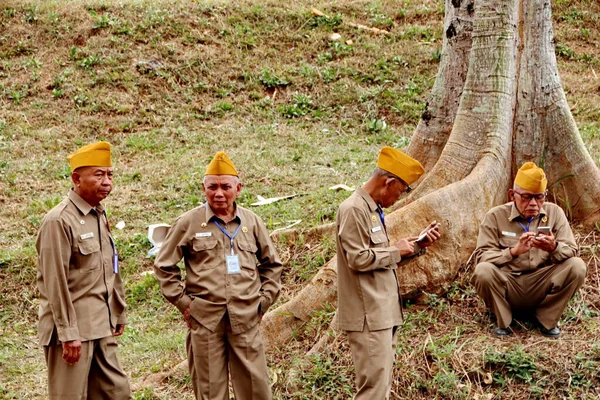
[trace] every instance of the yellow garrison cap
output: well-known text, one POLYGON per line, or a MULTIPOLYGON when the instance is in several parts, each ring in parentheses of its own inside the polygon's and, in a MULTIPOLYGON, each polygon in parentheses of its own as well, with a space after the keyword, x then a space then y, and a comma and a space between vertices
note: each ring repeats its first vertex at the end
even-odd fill
POLYGON ((424 169, 419 162, 406 154, 392 147, 386 146, 381 151, 378 158, 377 167, 393 174, 397 176, 410 185, 414 182, 424 173, 424 169))
POLYGON ((535 193, 540 193, 545 191, 547 186, 547 180, 543 169, 537 167, 535 163, 526 161, 518 171, 515 178, 514 184, 525 190, 535 193))
POLYGON ((87 166, 108 167, 112 167, 111 156, 111 145, 107 142, 102 141, 84 146, 67 157, 72 171, 76 170, 77 168, 87 166))
POLYGON ((205 175, 227 175, 238 176, 238 173, 233 163, 229 157, 222 151, 217 152, 207 168, 205 175))

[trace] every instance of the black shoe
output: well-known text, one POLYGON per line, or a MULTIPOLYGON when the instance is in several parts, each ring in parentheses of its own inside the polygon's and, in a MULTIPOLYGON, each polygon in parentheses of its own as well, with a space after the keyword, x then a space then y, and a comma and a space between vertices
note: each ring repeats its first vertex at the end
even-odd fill
POLYGON ((539 329, 541 334, 544 336, 552 338, 558 338, 560 335, 560 330, 558 327, 554 327, 549 329, 547 329, 543 326, 540 323, 539 329))
POLYGON ((501 328, 497 326, 493 329, 493 332, 496 337, 504 337, 512 335, 512 331, 510 329, 506 328, 501 328))

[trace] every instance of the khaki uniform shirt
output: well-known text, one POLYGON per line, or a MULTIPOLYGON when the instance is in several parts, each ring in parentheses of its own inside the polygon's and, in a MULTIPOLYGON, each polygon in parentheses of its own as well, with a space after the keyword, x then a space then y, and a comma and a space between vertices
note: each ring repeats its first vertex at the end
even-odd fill
POLYGON ((260 218, 249 210, 236 205, 236 217, 227 224, 215 215, 209 206, 205 204, 181 215, 169 230, 155 261, 155 272, 160 284, 163 295, 183 313, 191 305, 190 310, 191 316, 208 329, 213 332, 227 310, 229 316, 232 332, 236 334, 246 331, 257 324, 260 317, 275 301, 280 291, 280 278, 283 267, 264 224, 260 218), (233 252, 239 256, 240 273, 228 273, 226 256, 231 254, 231 241, 214 222, 216 221, 232 235, 241 224, 240 228, 233 241, 233 252), (177 264, 183 257, 186 271, 185 283, 182 282, 181 272, 177 264))
POLYGON ((556 264, 576 255, 578 250, 572 231, 563 210, 555 204, 548 202, 544 203, 539 215, 530 222, 528 230, 535 233, 538 226, 549 226, 558 245, 554 251, 550 253, 533 247, 529 252, 513 257, 510 253, 510 248, 516 246, 520 237, 526 230, 528 222, 520 214, 512 202, 492 208, 485 216, 480 226, 475 254, 477 263, 488 262, 496 265, 513 274, 519 274, 536 269, 542 266, 556 264))
POLYGON ((399 326, 402 322, 401 306, 396 268, 401 259, 399 249, 390 245, 388 237, 379 215, 377 205, 364 189, 359 188, 340 205, 337 216, 336 229, 338 284, 338 311, 339 329, 347 331, 362 331, 366 321, 369 330, 374 331, 399 326))
POLYGON ((60 342, 76 340, 85 341, 111 336, 116 325, 126 323, 124 295, 120 274, 114 272, 113 257, 113 244, 104 210, 100 204, 94 209, 71 189, 68 196, 45 216, 37 236, 36 247, 38 254, 38 270, 37 281, 40 294, 39 323, 39 337, 41 345, 48 345, 55 327, 60 342))

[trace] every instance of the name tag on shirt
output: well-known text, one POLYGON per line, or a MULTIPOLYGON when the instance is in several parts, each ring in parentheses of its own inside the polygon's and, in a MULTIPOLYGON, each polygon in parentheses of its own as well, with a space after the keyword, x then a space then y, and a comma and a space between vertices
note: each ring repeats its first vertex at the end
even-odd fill
POLYGON ((227 255, 226 257, 227 269, 227 273, 230 274, 240 274, 241 272, 240 264, 238 255, 227 255))
POLYGON ((517 234, 513 232, 503 231, 502 230, 502 235, 505 236, 512 237, 516 237, 517 235, 517 234))
POLYGON ((372 232, 376 232, 381 231, 381 226, 376 226, 377 227, 373 227, 371 230, 372 232))
POLYGON ((87 239, 92 238, 94 237, 94 233, 92 232, 88 232, 90 233, 87 233, 80 235, 80 239, 83 240, 87 239))
POLYGON ((212 232, 198 232, 200 233, 196 233, 195 236, 196 238, 203 237, 208 237, 212 236, 212 232))

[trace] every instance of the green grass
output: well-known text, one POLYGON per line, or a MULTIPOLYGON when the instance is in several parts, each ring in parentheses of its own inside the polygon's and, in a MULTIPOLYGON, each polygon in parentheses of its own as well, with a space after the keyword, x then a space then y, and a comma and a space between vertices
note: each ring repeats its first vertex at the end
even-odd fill
MULTIPOLYGON (((217 150, 226 150, 239 169, 244 186, 239 202, 261 216, 271 231, 301 220, 297 228, 306 229, 333 222, 338 206, 350 193, 331 191, 328 187, 341 183, 357 187, 367 178, 382 145, 405 147, 419 120, 434 81, 440 55, 444 1, 439 0, 411 1, 407 0, 346 2, 211 1, 89 0, 51 1, 7 0, 0 5, 0 341, 0 399, 45 398, 45 366, 35 338, 37 309, 35 236, 43 215, 67 193, 71 184, 65 155, 94 140, 109 140, 114 146, 115 190, 106 202, 111 222, 125 221, 125 229, 115 231, 129 307, 129 326, 121 340, 121 358, 133 384, 135 399, 185 399, 193 397, 186 371, 175 371, 172 377, 148 387, 146 378, 167 372, 185 358, 185 327, 177 310, 162 300, 147 254, 151 246, 145 236, 148 224, 173 221, 179 214, 204 202, 200 183, 206 165, 217 150), (294 194, 298 196, 261 207, 250 206, 259 196, 276 197, 294 194), (389 30, 391 35, 379 35, 349 27, 350 21, 389 30), (328 17, 312 16, 311 7, 321 9, 328 17), (328 39, 333 31, 343 36, 338 42, 328 39)), ((399 398, 469 398, 477 394, 579 397, 596 395, 598 350, 586 340, 576 351, 557 344, 540 349, 535 334, 523 338, 537 350, 523 350, 537 367, 531 389, 516 381, 498 361, 494 370, 505 383, 483 384, 486 326, 490 322, 477 315, 476 300, 469 284, 462 281, 449 288, 447 296, 427 295, 427 306, 410 305, 400 337, 395 392, 399 398), (554 376, 552 353, 565 354, 565 366, 554 376), (561 387, 555 383, 570 376, 571 386, 561 387), (456 307, 472 312, 459 314, 456 307)), ((584 140, 595 160, 599 154, 600 95, 597 89, 598 58, 594 33, 600 30, 600 8, 593 0, 560 0, 553 3, 559 67, 568 98, 584 140)), ((304 357, 318 333, 325 332, 332 316, 331 309, 315 316, 288 347, 268 354, 277 399, 349 398, 353 390, 353 371, 343 339, 310 360, 304 357)), ((288 244, 284 235, 277 243, 285 263, 283 303, 333 256, 335 244, 329 236, 320 237, 302 233, 288 244)), ((589 339, 599 327, 595 308, 580 298, 565 318, 567 326, 589 339)))

